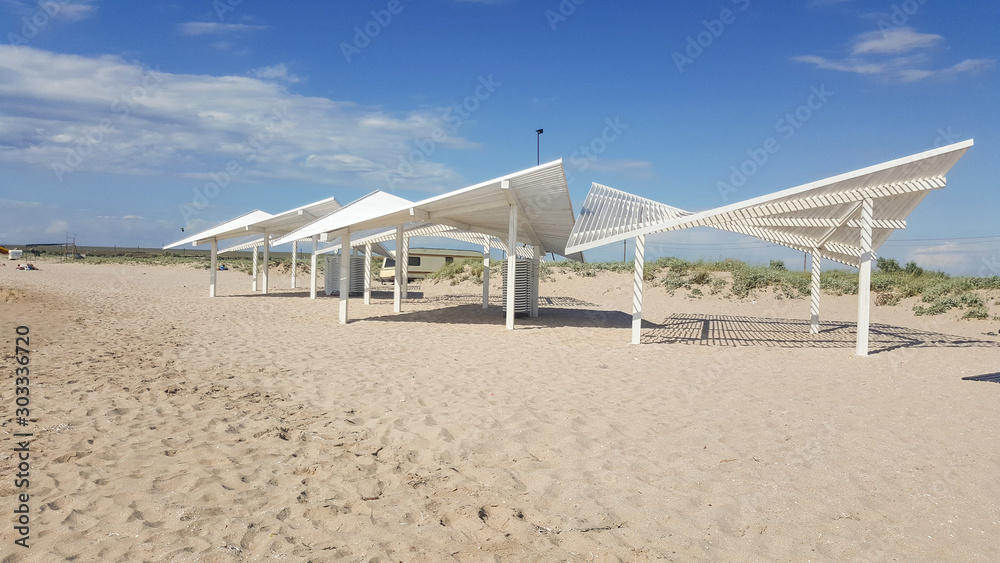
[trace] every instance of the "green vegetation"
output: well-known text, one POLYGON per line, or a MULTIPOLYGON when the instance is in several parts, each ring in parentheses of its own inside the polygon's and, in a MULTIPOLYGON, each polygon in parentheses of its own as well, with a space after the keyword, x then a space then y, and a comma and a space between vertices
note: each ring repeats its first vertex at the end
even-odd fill
MULTIPOLYGON (((770 288, 778 297, 797 298, 808 296, 811 275, 807 272, 790 272, 782 261, 773 260, 768 266, 751 266, 734 259, 718 261, 688 261, 673 257, 665 257, 646 264, 643 278, 648 282, 663 287, 672 293, 683 288, 694 296, 702 296, 707 285, 709 295, 718 295, 728 288, 728 296, 743 299, 770 288), (727 280, 724 273, 730 274, 731 279, 727 280)), ((916 315, 936 315, 956 308, 965 310, 963 318, 988 319, 990 315, 986 299, 974 292, 978 290, 1000 290, 1000 276, 984 277, 953 277, 938 271, 926 271, 912 261, 901 267, 895 259, 879 258, 872 276, 872 287, 876 307, 896 305, 906 298, 919 296, 921 303, 913 307, 916 315)), ((545 264, 543 273, 557 272, 591 278, 601 272, 632 272, 633 262, 580 263, 567 261, 545 264)), ((820 283, 822 291, 838 295, 856 295, 858 291, 858 273, 846 270, 829 270, 822 273, 820 283)), ((999 299, 993 305, 1000 305, 999 299)))
POLYGON ((435 283, 439 283, 443 281, 449 281, 451 285, 456 285, 464 281, 470 280, 475 283, 482 284, 484 268, 482 259, 469 259, 460 262, 456 261, 446 264, 436 272, 428 275, 426 279, 435 283))

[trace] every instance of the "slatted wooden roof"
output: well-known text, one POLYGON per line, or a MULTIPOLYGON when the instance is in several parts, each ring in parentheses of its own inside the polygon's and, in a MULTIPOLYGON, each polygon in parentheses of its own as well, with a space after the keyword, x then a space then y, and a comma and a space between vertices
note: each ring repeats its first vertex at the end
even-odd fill
POLYGON ((862 253, 859 234, 862 201, 869 198, 874 199, 873 250, 885 242, 895 229, 905 228, 907 217, 931 190, 943 188, 946 184, 945 175, 973 144, 972 139, 741 202, 702 212, 692 213, 596 184, 588 195, 567 245, 567 252, 580 252, 640 235, 704 226, 745 234, 852 266, 858 266, 862 253))
POLYGON ((404 202, 394 208, 371 209, 367 213, 350 211, 349 206, 323 219, 291 233, 275 242, 279 244, 310 237, 315 234, 337 237, 337 232, 348 228, 351 232, 378 227, 387 227, 417 221, 449 226, 460 230, 491 235, 503 238, 507 237, 509 206, 514 202, 520 210, 517 241, 542 246, 546 250, 582 261, 582 254, 567 255, 565 246, 574 224, 574 216, 561 159, 552 162, 414 203, 404 202))
POLYGON ((164 250, 188 244, 197 246, 201 243, 210 241, 214 238, 218 240, 241 237, 253 234, 251 226, 258 222, 274 217, 270 214, 259 210, 255 210, 230 220, 171 244, 163 247, 164 250))
MULTIPOLYGON (((195 246, 213 239, 220 240, 243 237, 267 231, 269 235, 282 235, 308 224, 341 208, 341 205, 334 196, 274 215, 259 210, 255 210, 189 237, 164 247, 165 250, 190 243, 195 246)), ((261 235, 259 245, 264 241, 261 235)), ((246 249, 255 245, 251 244, 246 249)), ((234 250, 235 247, 226 250, 234 250)))

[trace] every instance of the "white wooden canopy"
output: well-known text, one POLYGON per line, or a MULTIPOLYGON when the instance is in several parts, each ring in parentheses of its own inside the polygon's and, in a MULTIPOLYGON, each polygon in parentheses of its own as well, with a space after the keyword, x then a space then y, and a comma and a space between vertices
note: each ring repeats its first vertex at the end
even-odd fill
POLYGON ((284 235, 313 222, 336 211, 342 207, 335 197, 331 197, 316 202, 286 211, 252 225, 252 229, 262 233, 266 232, 271 235, 278 236, 284 235))
POLYGON ((258 222, 272 218, 272 214, 259 210, 254 210, 222 223, 191 236, 163 247, 164 250, 190 244, 194 246, 213 240, 219 240, 246 236, 253 233, 251 226, 258 222))
POLYGON ((895 230, 905 228, 907 217, 931 190, 946 187, 945 175, 973 144, 973 139, 961 142, 707 211, 692 213, 597 184, 592 186, 567 244, 567 252, 579 252, 634 237, 636 246, 633 322, 633 343, 639 344, 640 337, 645 235, 700 226, 706 226, 747 235, 812 254, 811 313, 811 332, 819 330, 820 259, 824 258, 859 268, 859 310, 857 355, 867 355, 871 263, 875 252, 895 230))
POLYGON ((584 203, 580 216, 570 236, 569 251, 581 251, 638 236, 699 226, 707 226, 749 235, 805 252, 816 251, 822 257, 855 267, 859 266, 862 252, 858 236, 863 200, 873 199, 874 207, 872 248, 877 249, 897 229, 905 228, 907 217, 930 190, 945 187, 945 175, 974 142, 969 140, 737 203, 698 213, 687 212, 622 192, 608 194, 607 188, 595 184, 584 203))
POLYGON ((510 205, 517 205, 519 220, 517 241, 542 246, 545 250, 582 261, 582 255, 575 253, 566 254, 565 246, 575 220, 561 159, 552 162, 414 203, 405 200, 394 209, 369 213, 349 213, 347 209, 318 222, 291 233, 275 242, 279 244, 295 238, 306 238, 316 234, 332 234, 345 228, 354 231, 376 227, 388 227, 418 221, 450 226, 461 230, 503 237, 508 235, 510 205))
POLYGON ((288 233, 274 241, 273 245, 278 245, 295 240, 305 239, 318 235, 323 243, 331 241, 339 236, 338 232, 348 228, 353 231, 371 228, 375 226, 363 224, 373 217, 379 217, 403 207, 408 208, 413 202, 383 191, 375 191, 352 202, 335 212, 301 226, 297 229, 288 233))
MULTIPOLYGON (((488 240, 490 248, 508 252, 507 243, 499 237, 470 232, 445 225, 440 225, 419 221, 405 224, 403 230, 406 236, 411 238, 416 236, 439 237, 449 238, 472 244, 480 245, 484 244, 484 240, 488 240)), ((352 237, 354 246, 360 246, 366 244, 376 244, 396 239, 396 228, 388 229, 380 229, 370 235, 359 233, 357 238, 352 237)), ((517 254, 519 258, 532 258, 534 254, 530 248, 518 245, 517 254)), ((389 256, 394 256, 394 252, 390 252, 389 256)), ((328 250, 322 249, 321 253, 328 250)))
MULTIPOLYGON (((268 261, 269 245, 264 243, 277 235, 282 235, 314 221, 339 209, 341 206, 334 196, 274 215, 258 210, 246 214, 164 247, 168 249, 190 243, 195 246, 203 242, 211 242, 211 255, 210 296, 215 297, 217 259, 219 252, 217 241, 261 233, 260 238, 245 244, 247 248, 253 248, 252 289, 256 292, 258 284, 258 273, 257 269, 258 247, 263 246, 265 267, 262 272, 263 292, 268 293, 268 261)), ((297 241, 293 241, 293 264, 291 280, 292 287, 296 287, 297 241)), ((230 251, 245 245, 237 245, 226 250, 230 251)))
MULTIPOLYGON (((489 286, 489 251, 494 241, 490 237, 506 237, 508 248, 517 248, 519 242, 530 243, 532 259, 539 260, 546 250, 582 261, 582 253, 567 253, 565 247, 574 223, 574 216, 561 159, 414 203, 383 192, 375 192, 327 216, 279 238, 274 244, 307 238, 331 242, 339 237, 343 248, 353 248, 352 236, 373 230, 395 227, 396 250, 394 311, 399 312, 401 299, 406 297, 408 225, 412 228, 415 223, 423 227, 440 226, 451 227, 437 233, 484 244, 484 287, 483 306, 487 306, 489 286)), ((341 323, 347 323, 350 260, 341 260, 341 323)), ((507 328, 513 329, 515 291, 508 293, 507 328)), ((508 260, 507 285, 514 287, 517 260, 508 260)), ((531 316, 538 316, 537 278, 532 289, 531 316)), ((366 249, 378 239, 366 240, 366 249)), ((365 289, 365 303, 369 301, 369 292, 365 289)), ((316 251, 312 259, 315 269, 316 251)), ((379 236, 390 236, 388 231, 379 236)))

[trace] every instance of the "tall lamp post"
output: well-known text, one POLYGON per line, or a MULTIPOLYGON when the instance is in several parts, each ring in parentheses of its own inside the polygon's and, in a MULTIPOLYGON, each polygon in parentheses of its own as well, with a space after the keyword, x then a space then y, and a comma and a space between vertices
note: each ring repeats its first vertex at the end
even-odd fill
POLYGON ((536 165, 540 165, 540 135, 544 133, 543 129, 536 129, 536 165))

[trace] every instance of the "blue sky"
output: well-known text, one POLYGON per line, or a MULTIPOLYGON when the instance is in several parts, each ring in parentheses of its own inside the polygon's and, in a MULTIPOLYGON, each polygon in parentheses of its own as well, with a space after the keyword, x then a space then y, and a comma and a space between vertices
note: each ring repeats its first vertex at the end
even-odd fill
MULTIPOLYGON (((536 129, 541 128, 541 161, 563 158, 576 210, 594 181, 693 211, 712 208, 966 139, 977 143, 952 171, 947 189, 931 193, 880 254, 956 273, 1000 275, 1000 152, 999 7, 993 2, 823 0, 770 3, 747 0, 613 3, 594 0, 416 0, 257 2, 226 0, 123 2, 75 0, 0 0, 0 242, 60 242, 70 230, 81 244, 158 246, 256 207, 273 213, 334 195, 345 203, 378 188, 415 200, 533 166, 536 158, 536 129), (719 190, 737 166, 771 137, 780 147, 738 190, 719 190), (213 181, 226 185, 220 190, 204 190, 213 181)), ((737 235, 697 229, 650 238, 648 255, 800 261, 801 254, 737 235)), ((589 252, 588 260, 621 258, 621 245, 589 252)))

